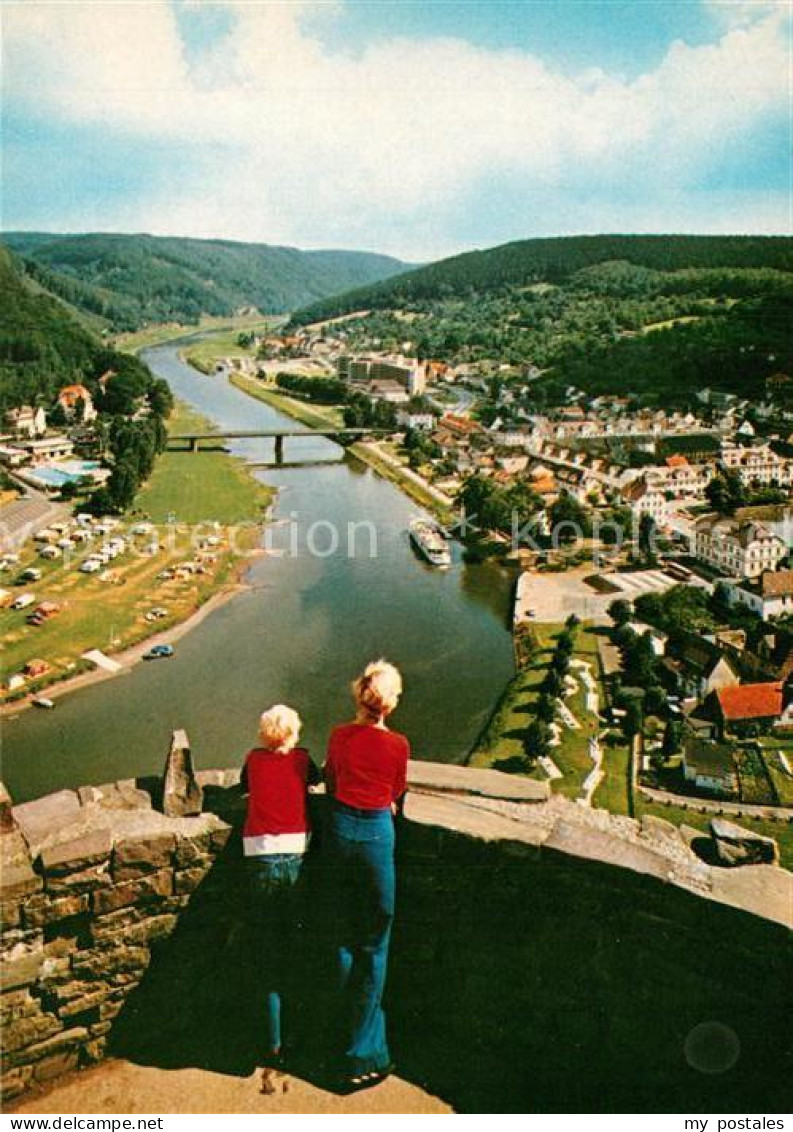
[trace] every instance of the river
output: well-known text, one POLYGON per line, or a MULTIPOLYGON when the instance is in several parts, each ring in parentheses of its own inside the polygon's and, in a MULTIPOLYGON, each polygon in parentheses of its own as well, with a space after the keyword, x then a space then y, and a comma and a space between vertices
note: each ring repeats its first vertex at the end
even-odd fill
MULTIPOLYGON (((329 460, 329 465, 255 471, 278 491, 270 543, 284 554, 257 558, 247 572, 250 588, 213 612, 178 643, 173 660, 137 665, 129 673, 64 696, 52 712, 26 712, 3 725, 3 776, 16 802, 57 789, 161 771, 172 728, 187 728, 198 767, 236 765, 254 740, 258 714, 275 701, 295 705, 305 721, 303 741, 321 759, 330 726, 351 716, 349 683, 366 661, 384 655, 402 668, 406 691, 392 724, 408 733, 416 758, 463 762, 513 671, 509 625, 512 575, 496 565, 466 565, 455 543, 452 568, 439 572, 419 559, 408 540, 406 525, 420 511, 402 492, 326 439, 316 436, 286 443, 286 459, 329 460), (339 549, 329 554, 332 529, 339 532, 339 549), (357 528, 353 540, 347 539, 349 523, 373 525, 357 528)), ((175 345, 147 349, 141 357, 175 392, 221 428, 301 428, 293 419, 233 388, 223 376, 203 376, 181 361, 175 345)), ((231 451, 253 461, 272 459, 272 440, 235 441, 231 451)))

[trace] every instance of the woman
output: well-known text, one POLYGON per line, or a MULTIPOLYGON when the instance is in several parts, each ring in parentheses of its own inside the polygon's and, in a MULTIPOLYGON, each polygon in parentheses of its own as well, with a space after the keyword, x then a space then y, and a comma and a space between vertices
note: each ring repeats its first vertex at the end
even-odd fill
POLYGON ((331 735, 325 773, 329 795, 328 847, 336 881, 339 905, 335 928, 338 978, 341 989, 344 1027, 342 1085, 348 1089, 366 1087, 383 1079, 392 1071, 382 1006, 395 894, 393 817, 405 791, 409 746, 406 737, 387 728, 386 720, 396 707, 403 688, 400 674, 394 666, 382 660, 370 664, 352 686, 357 708, 356 722, 337 727, 331 735))
POLYGON ((243 787, 249 792, 247 814, 243 830, 243 849, 248 875, 252 917, 257 933, 256 945, 257 961, 261 956, 265 998, 265 1046, 262 1059, 267 1066, 280 1065, 282 1053, 281 1013, 283 993, 289 989, 290 964, 294 962, 295 939, 300 917, 296 896, 296 888, 310 837, 307 803, 308 786, 319 779, 319 775, 306 750, 296 747, 302 721, 293 709, 279 704, 262 714, 259 729, 259 745, 248 753, 243 773, 243 787))

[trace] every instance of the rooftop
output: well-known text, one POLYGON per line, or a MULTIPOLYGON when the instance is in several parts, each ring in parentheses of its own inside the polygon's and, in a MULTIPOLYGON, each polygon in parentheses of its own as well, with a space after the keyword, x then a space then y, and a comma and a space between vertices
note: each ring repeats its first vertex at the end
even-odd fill
POLYGON ((784 698, 784 686, 781 681, 738 685, 717 690, 716 694, 725 720, 735 721, 778 717, 782 713, 784 698))

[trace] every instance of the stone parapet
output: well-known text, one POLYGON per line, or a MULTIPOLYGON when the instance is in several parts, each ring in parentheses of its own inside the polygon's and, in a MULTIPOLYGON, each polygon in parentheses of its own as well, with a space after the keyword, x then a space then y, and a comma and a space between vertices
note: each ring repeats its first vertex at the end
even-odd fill
MULTIPOLYGON (((793 874, 771 863, 722 868, 701 859, 676 827, 659 819, 632 820, 589 809, 548 793, 547 785, 489 770, 413 762, 404 814, 399 821, 400 897, 392 960, 395 1026, 410 1029, 411 1011, 426 1012, 452 1041, 463 1040, 455 1020, 466 1003, 480 1013, 482 1033, 496 1032, 500 1017, 513 1025, 516 1006, 529 992, 515 982, 517 971, 530 972, 541 954, 550 963, 555 947, 548 933, 556 921, 567 947, 578 923, 582 939, 590 939, 592 916, 602 916, 598 947, 614 948, 619 939, 645 938, 649 924, 674 951, 686 987, 702 972, 701 952, 718 951, 718 985, 725 997, 743 993, 729 959, 743 955, 742 934, 751 942, 752 963, 766 962, 767 992, 782 975, 782 956, 790 959, 788 928, 793 927, 793 874), (459 980, 460 1001, 448 1000, 448 979, 459 980), (709 939, 710 923, 729 931, 729 939, 709 939)), ((237 768, 191 772, 186 736, 180 735, 177 792, 190 808, 202 796, 204 812, 191 816, 166 816, 160 780, 131 780, 57 793, 15 807, 0 789, 3 947, 1 957, 3 1041, 2 1085, 6 1100, 70 1070, 101 1059, 125 1017, 146 1015, 145 1004, 162 997, 165 1022, 176 1026, 183 995, 190 999, 199 968, 222 997, 221 971, 212 969, 213 955, 226 956, 246 915, 238 832, 244 809, 237 768)), ((558 1009, 574 1011, 575 992, 568 970, 558 983, 558 1009)), ((651 986, 670 976, 662 946, 652 959, 651 986)), ((581 1003, 586 1004, 586 972, 581 971, 581 1003)))

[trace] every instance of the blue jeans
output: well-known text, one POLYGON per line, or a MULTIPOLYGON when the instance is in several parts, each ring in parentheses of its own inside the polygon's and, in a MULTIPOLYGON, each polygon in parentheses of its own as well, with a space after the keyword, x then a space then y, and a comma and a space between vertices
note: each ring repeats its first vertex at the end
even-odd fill
POLYGON ((296 939, 300 916, 296 888, 304 858, 302 854, 273 854, 245 858, 248 879, 252 921, 256 937, 254 946, 257 978, 264 991, 265 1009, 265 1038, 267 1053, 274 1053, 282 1048, 282 1000, 289 999, 293 981, 296 939))
POLYGON ((327 842, 338 906, 333 930, 342 1015, 342 1047, 344 1070, 352 1075, 381 1070, 390 1062, 382 1004, 395 899, 394 826, 391 810, 364 811, 333 802, 330 807, 327 842))

